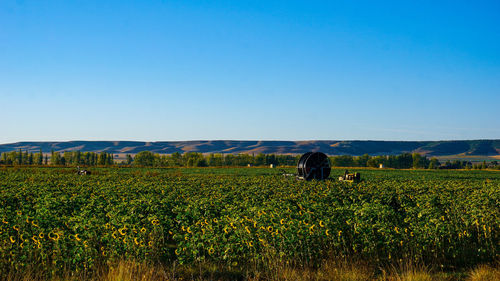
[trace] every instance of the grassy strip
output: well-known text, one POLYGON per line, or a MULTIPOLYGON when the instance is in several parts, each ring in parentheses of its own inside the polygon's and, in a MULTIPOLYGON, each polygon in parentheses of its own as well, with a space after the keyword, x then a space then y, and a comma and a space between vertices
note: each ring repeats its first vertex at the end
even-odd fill
POLYGON ((342 261, 330 259, 321 264, 319 268, 304 267, 300 268, 278 263, 264 269, 256 269, 251 266, 247 267, 231 268, 215 264, 203 263, 188 266, 175 264, 166 265, 122 260, 117 262, 102 266, 96 271, 89 271, 77 272, 67 271, 63 274, 48 278, 49 272, 29 269, 22 272, 14 270, 6 274, 6 281, 40 281, 44 280, 59 281, 65 280, 76 281, 90 280, 95 281, 125 281, 140 280, 144 281, 163 280, 167 281, 188 280, 242 280, 253 281, 268 280, 319 281, 326 280, 353 281, 363 281, 368 280, 381 281, 485 281, 500 280, 500 265, 481 265, 465 271, 445 272, 434 269, 432 267, 405 262, 388 266, 384 268, 378 268, 362 262, 342 261))

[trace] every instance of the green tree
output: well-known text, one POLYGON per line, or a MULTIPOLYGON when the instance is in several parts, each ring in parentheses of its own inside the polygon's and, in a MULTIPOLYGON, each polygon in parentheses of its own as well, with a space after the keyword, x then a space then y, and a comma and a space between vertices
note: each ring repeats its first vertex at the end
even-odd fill
POLYGON ((257 166, 261 166, 265 165, 266 158, 265 154, 261 153, 259 153, 255 158, 255 165, 257 166))
POLYGON ((338 155, 340 156, 336 156, 331 159, 331 165, 335 167, 351 167, 355 166, 354 160, 353 156, 349 155, 338 155))
POLYGON ((207 167, 208 165, 207 166, 207 162, 203 157, 201 158, 196 159, 196 161, 195 166, 198 167, 207 167))
POLYGON ((412 167, 413 165, 413 158, 411 153, 404 153, 398 156, 397 157, 397 163, 396 168, 404 169, 408 169, 412 167))
POLYGON ((104 165, 106 164, 106 154, 104 152, 100 152, 97 157, 97 165, 105 166, 104 165))
POLYGON ((27 149, 22 155, 22 164, 25 165, 29 163, 29 154, 27 149))
POLYGON ((82 161, 82 155, 80 151, 75 151, 74 153, 74 157, 73 164, 77 164, 78 165, 83 164, 82 161))
POLYGON ((428 168, 431 169, 436 169, 438 168, 440 164, 438 159, 434 157, 430 160, 428 168))
POLYGON ((73 153, 71 152, 65 151, 63 154, 62 161, 61 165, 72 165, 74 160, 73 159, 73 153))
POLYGON ((133 161, 133 159, 131 155, 130 154, 126 154, 126 161, 127 165, 131 165, 133 161))
POLYGON ((266 154, 266 165, 270 165, 271 164, 275 165, 279 164, 277 162, 276 155, 274 154, 266 154))
POLYGON ((374 157, 373 157, 367 161, 367 166, 370 167, 377 168, 381 165, 380 164, 386 165, 386 157, 382 156, 376 156, 374 157))
POLYGON ((421 160, 422 156, 421 155, 417 153, 413 153, 412 156, 412 166, 414 169, 421 168, 421 160))
POLYGON ((84 155, 84 163, 87 165, 91 165, 91 153, 89 152, 85 152, 84 155))
POLYGON ((155 158, 153 153, 149 151, 142 151, 138 153, 137 153, 134 158, 134 165, 141 166, 152 167, 154 164, 154 160, 155 158))
POLYGON ((40 148, 39 153, 37 155, 36 160, 36 164, 38 165, 42 165, 43 163, 43 157, 42 148, 40 148))
POLYGON ((105 153, 107 154, 106 158, 106 162, 105 165, 112 166, 114 163, 114 157, 112 153, 105 153))
POLYGON ((61 163, 61 156, 59 152, 54 152, 53 150, 51 158, 50 161, 51 159, 51 164, 54 165, 60 165, 61 163))
POLYGON ((183 166, 183 159, 182 155, 178 152, 174 152, 171 156, 171 158, 173 162, 174 166, 183 166))
POLYGON ((21 149, 19 149, 19 151, 17 155, 17 163, 15 164, 22 165, 23 163, 23 157, 21 149))
POLYGON ((365 155, 359 156, 356 160, 356 166, 361 167, 366 167, 367 165, 368 159, 369 161, 371 157, 367 154, 363 154, 365 155))

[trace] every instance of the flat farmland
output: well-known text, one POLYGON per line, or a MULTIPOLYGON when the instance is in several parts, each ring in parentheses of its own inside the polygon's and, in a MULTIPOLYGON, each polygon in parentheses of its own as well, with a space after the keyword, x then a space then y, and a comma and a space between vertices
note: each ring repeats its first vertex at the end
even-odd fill
MULTIPOLYGON (((336 181, 345 169, 333 169, 329 181, 299 181, 292 177, 283 177, 283 170, 264 168, 91 168, 92 175, 77 176, 72 168, 0 168, 0 271, 5 273, 33 268, 55 275, 65 272, 91 272, 109 263, 126 260, 156 264, 192 266, 202 263, 245 271, 249 268, 268 268, 277 263, 298 267, 317 267, 329 258, 361 260, 378 267, 404 262, 427 265, 446 271, 465 269, 478 264, 493 263, 500 258, 500 173, 495 171, 381 170, 357 169, 363 181, 354 184, 336 181)), ((285 172, 293 173, 294 169, 286 167, 285 172)))

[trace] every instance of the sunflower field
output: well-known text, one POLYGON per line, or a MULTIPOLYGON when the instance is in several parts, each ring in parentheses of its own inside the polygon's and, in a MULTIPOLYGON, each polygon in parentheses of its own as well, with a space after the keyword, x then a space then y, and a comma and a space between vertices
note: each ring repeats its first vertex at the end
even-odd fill
MULTIPOLYGON (((75 271, 89 270, 113 260, 129 260, 189 264, 206 261, 233 266, 251 265, 262 266, 276 260, 289 264, 315 264, 327 257, 360 257, 375 264, 390 263, 402 259, 436 264, 444 268, 454 268, 498 260, 500 255, 500 172, 489 171, 360 170, 363 181, 352 184, 334 180, 306 182, 283 176, 275 169, 257 168, 226 169, 222 168, 178 169, 94 168, 89 176, 76 175, 70 168, 4 168, 0 169, 0 272, 34 267, 51 269, 54 273, 69 269, 75 271)), ((332 178, 342 174, 344 170, 332 170, 332 178)))

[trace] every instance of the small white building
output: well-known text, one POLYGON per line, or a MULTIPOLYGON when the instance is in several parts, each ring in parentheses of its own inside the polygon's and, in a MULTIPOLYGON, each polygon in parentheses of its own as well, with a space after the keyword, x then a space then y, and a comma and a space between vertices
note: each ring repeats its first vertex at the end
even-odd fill
POLYGON ((384 164, 380 163, 379 166, 380 169, 384 168, 384 164))

